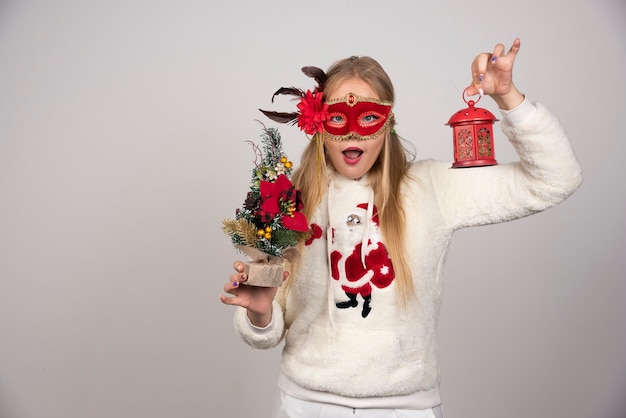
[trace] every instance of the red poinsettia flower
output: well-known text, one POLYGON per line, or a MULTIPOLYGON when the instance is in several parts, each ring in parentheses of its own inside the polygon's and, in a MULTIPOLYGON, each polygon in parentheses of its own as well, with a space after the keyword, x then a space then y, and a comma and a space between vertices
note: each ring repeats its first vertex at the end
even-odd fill
POLYGON ((309 89, 296 107, 299 109, 298 122, 298 127, 306 133, 312 135, 317 132, 323 132, 323 122, 330 118, 328 111, 328 104, 322 101, 322 92, 317 91, 317 88, 313 93, 309 89))
POLYGON ((259 189, 261 197, 261 201, 259 213, 263 222, 268 222, 275 216, 281 212, 279 201, 281 191, 285 190, 292 186, 291 181, 284 175, 279 175, 275 182, 265 181, 261 181, 259 189))
POLYGON ((282 223, 284 227, 292 230, 304 232, 308 231, 308 225, 305 217, 300 211, 303 206, 300 193, 295 188, 287 176, 282 174, 273 182, 265 181, 261 181, 259 190, 261 197, 261 203, 259 209, 256 213, 263 223, 268 223, 277 215, 282 214, 282 223))
POLYGON ((296 231, 305 232, 309 229, 306 218, 300 211, 303 207, 300 191, 296 190, 294 185, 287 190, 281 192, 281 198, 279 199, 287 209, 282 218, 282 225, 289 229, 296 231))

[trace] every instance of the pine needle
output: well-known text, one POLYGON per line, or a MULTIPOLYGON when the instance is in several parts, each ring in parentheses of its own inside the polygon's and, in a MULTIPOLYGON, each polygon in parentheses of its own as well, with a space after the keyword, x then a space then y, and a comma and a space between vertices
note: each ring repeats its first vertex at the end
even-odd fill
POLYGON ((225 219, 223 222, 223 231, 234 238, 237 237, 239 242, 240 240, 243 245, 251 246, 255 246, 257 239, 257 229, 253 223, 245 219, 225 219))

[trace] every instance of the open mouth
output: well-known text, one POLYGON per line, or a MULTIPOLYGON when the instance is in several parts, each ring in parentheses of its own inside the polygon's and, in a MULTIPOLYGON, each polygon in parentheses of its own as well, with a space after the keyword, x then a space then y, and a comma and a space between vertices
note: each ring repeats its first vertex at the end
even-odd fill
POLYGON ((345 149, 342 153, 347 159, 354 160, 359 158, 363 153, 363 151, 359 149, 354 148, 345 149))

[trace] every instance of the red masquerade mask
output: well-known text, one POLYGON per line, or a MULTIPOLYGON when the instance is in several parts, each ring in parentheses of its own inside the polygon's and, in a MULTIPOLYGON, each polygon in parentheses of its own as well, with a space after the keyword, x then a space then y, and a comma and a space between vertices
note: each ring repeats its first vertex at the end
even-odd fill
POLYGON ((337 141, 353 139, 362 140, 366 140, 375 138, 387 127, 391 120, 390 114, 393 103, 392 102, 360 97, 351 93, 343 98, 327 101, 330 118, 323 123, 324 129, 328 138, 337 141))

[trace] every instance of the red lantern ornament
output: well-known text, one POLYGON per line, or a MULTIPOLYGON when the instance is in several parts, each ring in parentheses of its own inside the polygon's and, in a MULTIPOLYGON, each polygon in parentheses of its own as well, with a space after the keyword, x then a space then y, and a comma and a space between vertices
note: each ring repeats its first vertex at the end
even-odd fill
POLYGON ((495 158, 495 150, 493 140, 493 123, 499 120, 492 113, 486 109, 473 107, 480 100, 481 96, 476 101, 472 100, 465 100, 465 94, 467 89, 465 89, 462 95, 463 99, 469 106, 465 109, 460 110, 451 116, 447 124, 453 129, 454 162, 451 168, 459 168, 497 165, 495 158))

